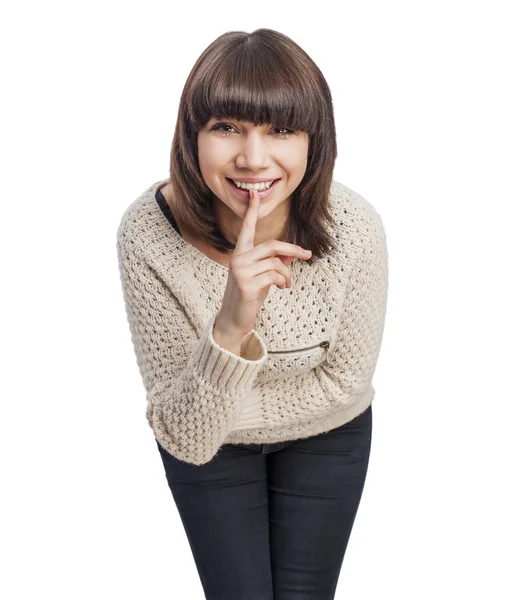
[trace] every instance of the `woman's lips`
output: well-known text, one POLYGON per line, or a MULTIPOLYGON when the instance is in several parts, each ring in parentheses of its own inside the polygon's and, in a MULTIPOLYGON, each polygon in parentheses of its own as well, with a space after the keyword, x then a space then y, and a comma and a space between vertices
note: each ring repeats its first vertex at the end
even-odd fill
MULTIPOLYGON (((230 178, 226 178, 229 184, 233 189, 234 192, 240 197, 245 199, 249 199, 249 190, 240 188, 238 188, 230 178)), ((279 183, 282 179, 276 179, 273 183, 267 190, 261 191, 259 189, 259 196, 261 200, 267 197, 272 193, 274 189, 279 183)))

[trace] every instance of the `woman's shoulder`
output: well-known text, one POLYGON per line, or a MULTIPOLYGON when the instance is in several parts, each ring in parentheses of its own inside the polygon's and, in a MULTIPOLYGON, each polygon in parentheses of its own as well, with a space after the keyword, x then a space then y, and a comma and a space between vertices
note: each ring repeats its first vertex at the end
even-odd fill
POLYGON ((374 204, 354 189, 338 180, 333 180, 330 193, 333 200, 334 207, 340 210, 348 210, 355 214, 374 214, 380 216, 374 204))
POLYGON ((161 180, 154 183, 140 193, 138 197, 131 202, 124 211, 118 224, 116 235, 117 246, 121 248, 125 246, 129 248, 134 247, 138 250, 139 247, 147 246, 150 240, 156 237, 160 229, 165 228, 166 219, 157 203, 155 195, 157 191, 167 180, 161 180))
POLYGON ((333 180, 330 193, 333 215, 342 234, 348 237, 346 241, 363 245, 385 243, 385 233, 382 218, 375 205, 354 189, 338 180, 333 180))

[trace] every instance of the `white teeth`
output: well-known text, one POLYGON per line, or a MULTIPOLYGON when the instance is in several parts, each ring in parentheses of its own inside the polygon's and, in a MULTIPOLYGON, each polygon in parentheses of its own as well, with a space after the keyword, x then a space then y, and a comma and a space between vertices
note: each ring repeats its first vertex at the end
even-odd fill
POLYGON ((251 188, 259 190, 265 190, 269 188, 273 182, 275 180, 266 182, 252 184, 250 183, 238 182, 234 180, 232 180, 235 185, 239 188, 244 189, 251 189, 251 188))

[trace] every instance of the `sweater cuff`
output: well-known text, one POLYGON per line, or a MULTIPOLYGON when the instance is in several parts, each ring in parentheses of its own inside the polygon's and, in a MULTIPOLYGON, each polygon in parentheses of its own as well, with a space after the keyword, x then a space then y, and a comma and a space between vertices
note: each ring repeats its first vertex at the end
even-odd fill
POLYGON ((267 359, 267 349, 260 335, 253 328, 243 339, 241 345, 241 352, 240 356, 220 346, 212 336, 217 312, 208 322, 195 350, 193 358, 196 369, 200 372, 202 377, 213 385, 224 389, 229 392, 244 394, 251 388, 258 372, 267 359))

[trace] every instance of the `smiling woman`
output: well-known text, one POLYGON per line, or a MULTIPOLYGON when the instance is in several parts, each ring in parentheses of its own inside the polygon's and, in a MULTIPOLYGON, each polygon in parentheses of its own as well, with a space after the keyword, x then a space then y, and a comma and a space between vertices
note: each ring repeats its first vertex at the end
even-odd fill
POLYGON ((388 283, 387 251, 381 218, 373 206, 357 193, 332 178, 337 149, 331 95, 322 74, 306 53, 288 37, 267 28, 252 32, 229 32, 219 37, 200 55, 183 89, 171 151, 169 179, 152 184, 125 212, 117 236, 119 264, 128 320, 147 399, 146 415, 161 455, 168 484, 180 514, 207 598, 248 599, 333 599, 345 550, 363 491, 371 445, 373 378, 382 340, 388 283))
POLYGON ((294 243, 312 250, 313 260, 326 254, 334 243, 329 228, 333 223, 329 206, 329 194, 337 152, 333 107, 329 87, 322 73, 304 50, 284 34, 268 29, 259 29, 251 34, 235 31, 221 35, 203 51, 191 71, 182 92, 170 160, 170 192, 172 196, 172 211, 176 220, 202 242, 220 253, 232 253, 248 206, 248 195, 238 183, 250 181, 275 181, 269 192, 260 193, 261 206, 256 236, 256 244, 272 238, 294 243), (234 187, 230 180, 238 182, 234 187))

